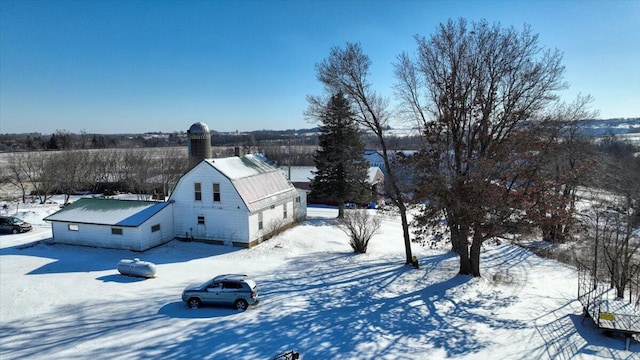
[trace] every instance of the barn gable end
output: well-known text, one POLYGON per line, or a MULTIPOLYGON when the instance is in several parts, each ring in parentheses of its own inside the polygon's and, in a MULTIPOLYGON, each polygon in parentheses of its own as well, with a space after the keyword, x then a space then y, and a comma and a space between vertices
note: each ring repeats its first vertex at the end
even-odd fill
POLYGON ((182 238, 206 241, 216 243, 229 243, 240 246, 252 246, 260 242, 268 235, 306 216, 306 201, 301 201, 299 193, 287 179, 283 172, 271 166, 253 154, 242 157, 234 157, 204 160, 195 166, 180 179, 171 197, 175 202, 176 214, 181 214, 175 218, 176 236, 182 238), (219 191, 217 195, 213 194, 215 188, 219 191))

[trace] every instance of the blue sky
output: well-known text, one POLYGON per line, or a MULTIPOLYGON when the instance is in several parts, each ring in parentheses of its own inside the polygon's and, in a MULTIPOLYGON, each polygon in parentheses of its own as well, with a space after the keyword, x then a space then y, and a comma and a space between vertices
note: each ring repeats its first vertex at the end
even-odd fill
POLYGON ((342 46, 347 42, 359 42, 372 61, 371 78, 378 92, 391 96, 392 64, 399 52, 416 50, 414 34, 429 36, 440 22, 463 17, 470 21, 484 19, 521 29, 526 22, 540 37, 540 45, 564 52, 565 79, 572 87, 561 94, 568 102, 579 93, 592 95, 601 118, 640 117, 640 0, 588 1, 382 1, 288 0, 256 1, 152 1, 144 0, 120 1, 0 0, 0 133, 38 132, 47 134, 62 130, 78 133, 126 133, 186 131, 193 122, 203 121, 216 131, 307 128, 314 126, 304 119, 303 113, 307 106, 306 94, 321 94, 322 88, 315 77, 315 65, 327 56, 331 47, 342 46))

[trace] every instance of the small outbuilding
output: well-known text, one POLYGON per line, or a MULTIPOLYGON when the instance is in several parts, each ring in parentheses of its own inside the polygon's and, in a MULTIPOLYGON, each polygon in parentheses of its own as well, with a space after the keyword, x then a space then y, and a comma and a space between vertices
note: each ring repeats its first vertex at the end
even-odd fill
POLYGON ((92 198, 82 198, 43 219, 52 224, 53 239, 57 243, 143 251, 167 242, 173 239, 175 235, 173 223, 173 207, 171 202, 161 202, 130 200, 123 200, 92 198))

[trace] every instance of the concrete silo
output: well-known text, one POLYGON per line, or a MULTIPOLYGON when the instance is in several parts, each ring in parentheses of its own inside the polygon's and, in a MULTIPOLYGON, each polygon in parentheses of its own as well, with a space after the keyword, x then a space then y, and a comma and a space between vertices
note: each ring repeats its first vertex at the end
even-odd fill
POLYGON ((188 147, 189 163, 191 167, 201 161, 201 160, 211 158, 212 154, 211 149, 211 136, 210 131, 207 125, 201 122, 197 122, 191 126, 187 132, 188 142, 188 147))

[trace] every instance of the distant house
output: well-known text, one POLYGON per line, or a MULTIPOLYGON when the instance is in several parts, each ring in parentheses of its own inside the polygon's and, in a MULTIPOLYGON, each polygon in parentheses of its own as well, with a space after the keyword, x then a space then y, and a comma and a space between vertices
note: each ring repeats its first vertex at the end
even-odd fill
MULTIPOLYGON (((288 171, 290 175, 290 181, 296 188, 310 192, 311 190, 311 183, 315 175, 316 167, 310 166, 291 166, 288 171)), ((384 175, 380 168, 376 166, 372 166, 368 168, 367 181, 371 188, 372 192, 372 201, 378 202, 378 194, 383 193, 384 179, 384 175)), ((320 203, 325 203, 333 205, 336 205, 335 201, 320 201, 320 203)), ((318 202, 318 201, 310 198, 309 202, 318 202)))
POLYGON ((58 243, 142 251, 170 241, 175 237, 172 206, 171 202, 161 202, 87 198, 82 198, 76 201, 44 219, 52 224, 52 230, 54 241, 58 243))
POLYGON ((312 166, 291 166, 287 168, 291 183, 298 189, 302 189, 310 192, 311 186, 311 180, 315 177, 314 172, 316 171, 316 167, 312 166))
POLYGON ((372 193, 377 194, 382 194, 384 191, 384 175, 381 169, 375 166, 371 166, 368 170, 368 182, 371 187, 372 193))
MULTIPOLYGON (((384 174, 388 173, 384 162, 384 158, 378 150, 366 149, 363 155, 371 167, 379 167, 384 174)), ((399 150, 391 151, 391 150, 387 152, 390 161, 395 161, 403 159, 408 158, 418 153, 418 150, 399 150)))
POLYGON ((247 247, 256 245, 275 233, 306 217, 306 196, 297 190, 287 178, 282 170, 273 167, 255 155, 202 160, 180 178, 170 198, 174 208, 174 225, 177 238, 198 240, 215 243, 247 247))
POLYGON ((384 159, 382 155, 376 150, 370 149, 366 149, 363 155, 371 167, 377 167, 383 171, 384 172, 386 168, 384 163, 384 159))

